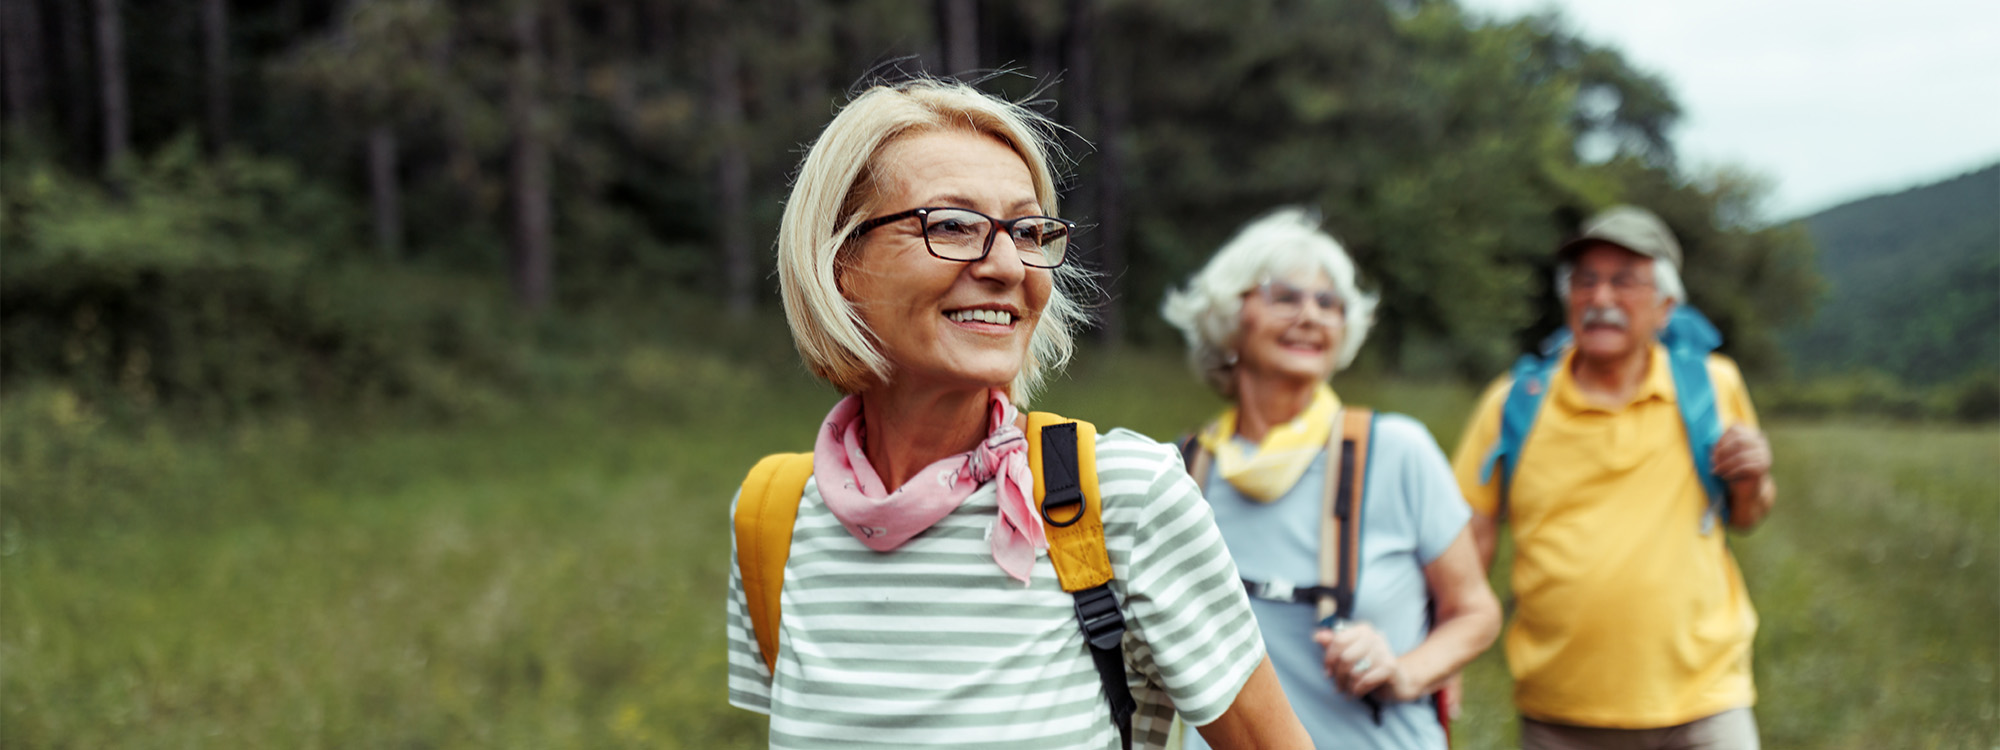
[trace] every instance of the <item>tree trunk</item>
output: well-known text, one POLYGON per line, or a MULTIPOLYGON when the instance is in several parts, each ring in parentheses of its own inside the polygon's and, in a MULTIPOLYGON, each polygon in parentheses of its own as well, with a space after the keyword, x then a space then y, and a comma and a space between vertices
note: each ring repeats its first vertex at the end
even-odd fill
POLYGON ((60 115, 56 130, 64 137, 64 142, 81 161, 88 161, 84 155, 92 151, 90 135, 97 132, 91 102, 96 92, 90 48, 86 6, 79 2, 63 2, 55 4, 59 31, 59 45, 62 70, 59 85, 53 87, 60 115))
POLYGON ((371 129, 368 136, 367 155, 374 227, 377 247, 384 257, 393 260, 401 256, 403 227, 398 170, 398 143, 394 128, 383 123, 371 129))
POLYGON ((516 52, 509 83, 510 173, 511 268, 513 288, 518 306, 530 311, 546 309, 551 297, 552 265, 552 226, 548 147, 541 129, 541 106, 539 94, 541 66, 537 41, 538 9, 534 2, 518 2, 514 9, 512 28, 516 52))
MULTIPOLYGON (((823 57, 812 63, 793 66, 791 84, 793 126, 817 127, 824 122, 829 87, 826 81, 829 65, 823 57)), ((790 0, 786 9, 787 25, 785 30, 786 38, 793 43, 805 46, 822 37, 834 33, 824 18, 827 11, 806 0, 790 0)))
MULTIPOLYGON (((1104 158, 1087 158, 1103 140, 1098 108, 1094 100, 1097 84, 1098 9, 1094 0, 1075 0, 1069 4, 1063 46, 1068 69, 1058 92, 1059 118, 1074 131, 1068 138, 1067 149, 1079 159, 1077 183, 1072 187, 1070 205, 1063 213, 1084 225, 1077 261, 1092 261, 1103 271, 1106 235, 1100 210, 1104 191, 1101 187, 1110 178, 1104 158)), ((1098 309, 1110 310, 1109 305, 1097 304, 1098 309)), ((1083 300, 1090 303, 1099 303, 1103 300, 1083 300)))
POLYGON ((725 273, 727 308, 733 317, 745 317, 754 307, 756 262, 751 250, 748 213, 749 174, 742 133, 743 109, 739 59, 733 43, 724 34, 711 41, 710 58, 711 117, 717 140, 715 173, 718 202, 718 218, 725 273))
POLYGON ((45 75, 41 45, 42 31, 37 0, 0 0, 0 67, 4 67, 4 77, 0 79, 6 90, 4 100, 6 122, 18 133, 25 133, 36 125, 42 109, 45 86, 45 75))
POLYGON ((206 140, 211 154, 219 154, 228 142, 230 103, 228 58, 229 41, 227 4, 225 0, 202 0, 202 31, 205 83, 206 140))
MULTIPOLYGON (((1092 148, 1090 140, 1097 136, 1095 109, 1091 104, 1094 93, 1096 72, 1097 18, 1096 3, 1092 0, 1074 0, 1067 5, 1069 11, 1063 35, 1064 55, 1068 70, 1055 94, 1058 102, 1057 118, 1071 129, 1065 144, 1071 154, 1081 160, 1092 148)), ((1080 170, 1081 183, 1075 187, 1073 195, 1077 203, 1076 216, 1092 218, 1095 180, 1080 170)))
POLYGON ((979 68, 978 44, 978 0, 938 0, 938 15, 940 23, 941 52, 947 73, 951 75, 963 75, 979 68))
POLYGON ((1062 73, 1060 59, 1063 47, 1059 32, 1053 33, 1038 26, 1029 29, 1029 72, 1036 80, 1045 84, 1058 80, 1062 73))
POLYGON ((1101 263, 1106 299, 1099 339, 1108 345, 1123 342, 1125 332, 1123 282, 1126 276, 1128 221, 1126 210, 1125 174, 1129 159, 1123 138, 1129 121, 1130 64, 1120 56, 1108 55, 1103 84, 1099 89, 1106 93, 1096 99, 1100 109, 1099 153, 1102 170, 1098 186, 1099 192, 1101 263))
POLYGON ((103 125, 103 148, 105 164, 109 167, 123 161, 130 148, 129 106, 124 63, 122 30, 118 0, 95 0, 94 7, 98 76, 103 125))

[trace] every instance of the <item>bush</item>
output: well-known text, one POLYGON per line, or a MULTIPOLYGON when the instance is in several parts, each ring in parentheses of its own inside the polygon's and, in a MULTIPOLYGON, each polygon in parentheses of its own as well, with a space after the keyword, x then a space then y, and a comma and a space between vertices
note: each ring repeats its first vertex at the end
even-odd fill
POLYGON ((1802 382, 1777 383, 1758 390, 1755 395, 1761 410, 1772 415, 1809 418, 1823 418, 1843 416, 1870 416, 1909 421, 1938 420, 1977 422, 2000 420, 2000 376, 1990 371, 1975 373, 1955 383, 1931 387, 1911 386, 1884 372, 1873 370, 1863 370, 1802 382))
POLYGON ((1942 390, 1947 402, 1946 407, 1950 416, 1963 422, 1985 422, 2000 421, 2000 372, 1986 370, 1972 373, 1957 384, 1942 390))
POLYGON ((415 404, 447 410, 464 408, 478 399, 482 387, 517 372, 499 292, 487 285, 390 267, 360 251, 353 210, 330 190, 303 179, 283 162, 234 154, 206 162, 190 138, 182 138, 120 176, 111 188, 63 173, 48 163, 11 164, 0 176, 0 239, 7 248, 0 288, 0 376, 11 390, 23 383, 58 381, 91 402, 144 411, 158 404, 230 416, 283 404, 415 404))

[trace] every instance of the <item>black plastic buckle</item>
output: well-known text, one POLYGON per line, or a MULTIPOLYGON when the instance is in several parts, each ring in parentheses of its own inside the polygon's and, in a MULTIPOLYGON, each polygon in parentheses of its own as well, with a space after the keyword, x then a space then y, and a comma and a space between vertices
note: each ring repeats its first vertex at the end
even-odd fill
POLYGON ((1278 580, 1264 582, 1241 579, 1249 597, 1278 602, 1315 604, 1323 598, 1331 597, 1337 599, 1341 597, 1342 593, 1339 587, 1316 586, 1299 586, 1288 581, 1278 580))
POLYGON ((1085 516, 1085 499, 1081 490, 1078 465, 1078 430, 1074 422, 1047 425, 1042 428, 1042 467, 1037 467, 1045 486, 1044 499, 1039 508, 1044 522, 1053 527, 1064 528, 1075 524, 1085 516), (1075 512, 1065 520, 1058 520, 1055 510, 1075 506, 1075 512))
POLYGON ((1084 498, 1079 488, 1074 486, 1049 488, 1040 509, 1044 522, 1059 529, 1076 524, 1084 515, 1083 508, 1084 498), (1057 515, 1052 510, 1076 505, 1077 510, 1066 520, 1057 520, 1057 515))
POLYGON ((1074 593, 1076 614, 1087 641, 1093 649, 1107 650, 1120 647, 1125 629, 1125 622, 1114 595, 1107 583, 1074 593))

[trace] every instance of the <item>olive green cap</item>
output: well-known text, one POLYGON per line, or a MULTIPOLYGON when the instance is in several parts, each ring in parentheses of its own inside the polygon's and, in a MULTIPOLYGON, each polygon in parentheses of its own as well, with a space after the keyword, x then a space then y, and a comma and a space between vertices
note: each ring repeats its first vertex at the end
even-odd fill
POLYGON ((1628 205, 1619 205, 1603 210, 1582 223, 1579 234, 1558 248, 1558 257, 1567 257, 1594 243, 1608 243, 1648 257, 1668 259, 1678 271, 1682 269, 1682 250, 1673 233, 1657 215, 1645 209, 1628 205))

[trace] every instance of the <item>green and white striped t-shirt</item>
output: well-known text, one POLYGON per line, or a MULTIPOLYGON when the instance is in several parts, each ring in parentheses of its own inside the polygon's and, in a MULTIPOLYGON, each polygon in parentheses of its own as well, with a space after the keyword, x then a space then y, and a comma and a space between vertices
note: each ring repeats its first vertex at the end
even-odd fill
MULTIPOLYGON (((733 552, 728 608, 729 702, 769 716, 772 748, 841 748, 948 745, 961 750, 992 748, 1119 748, 1119 737, 1073 610, 1074 597, 1062 591, 1046 554, 1039 557, 1027 586, 1005 575, 993 560, 986 536, 997 512, 995 483, 985 484, 943 520, 890 553, 873 552, 851 536, 826 509, 814 482, 807 482, 784 575, 777 678, 774 683, 754 640, 733 552)), ((1127 620, 1127 677, 1139 706, 1133 746, 1161 747, 1175 708, 1193 725, 1204 725, 1223 714, 1265 653, 1246 595, 1210 512, 1173 448, 1119 428, 1097 438, 1096 453, 1107 546, 1115 577, 1113 586, 1127 620)))

